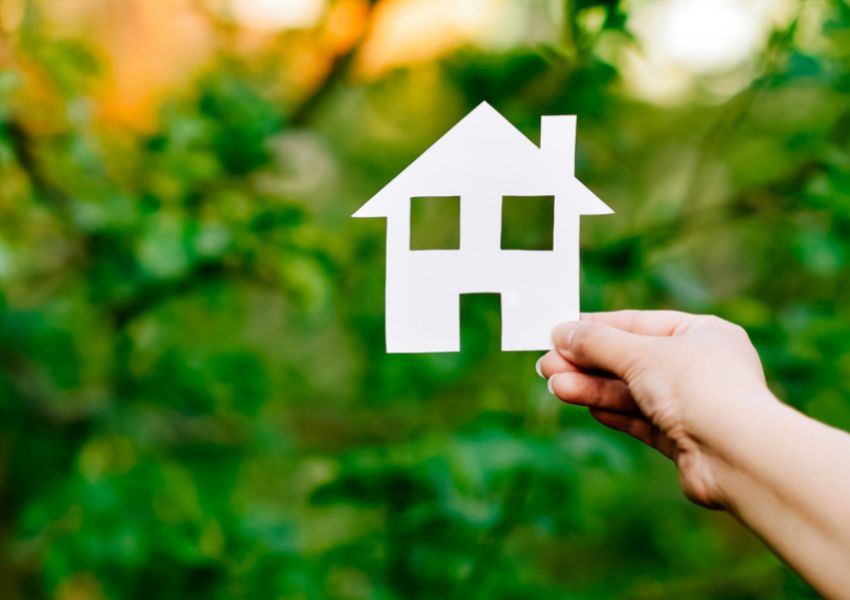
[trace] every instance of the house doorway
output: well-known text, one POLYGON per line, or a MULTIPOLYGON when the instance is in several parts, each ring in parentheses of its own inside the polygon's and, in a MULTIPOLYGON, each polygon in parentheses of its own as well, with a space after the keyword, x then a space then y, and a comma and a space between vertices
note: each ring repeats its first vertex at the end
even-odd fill
POLYGON ((466 293, 460 295, 461 341, 461 353, 464 359, 479 359, 501 349, 501 293, 466 293))

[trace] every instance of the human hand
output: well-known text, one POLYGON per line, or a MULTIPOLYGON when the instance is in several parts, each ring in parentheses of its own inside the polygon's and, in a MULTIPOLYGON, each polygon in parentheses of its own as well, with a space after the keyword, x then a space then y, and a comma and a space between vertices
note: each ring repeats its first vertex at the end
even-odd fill
POLYGON ((752 418, 764 403, 778 403, 767 388, 760 360, 745 331, 738 326, 713 316, 701 316, 671 311, 620 311, 584 314, 581 321, 561 324, 553 332, 554 349, 538 360, 538 372, 549 380, 549 390, 566 403, 588 407, 592 416, 606 426, 628 433, 674 460, 679 470, 682 489, 691 500, 706 506, 722 508, 728 503, 718 471, 723 471, 717 449, 736 431, 736 421, 752 418))

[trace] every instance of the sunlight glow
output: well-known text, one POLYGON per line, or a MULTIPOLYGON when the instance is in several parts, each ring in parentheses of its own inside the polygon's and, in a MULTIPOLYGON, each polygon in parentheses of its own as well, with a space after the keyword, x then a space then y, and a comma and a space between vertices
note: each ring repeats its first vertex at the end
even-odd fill
POLYGON ((658 4, 661 13, 652 16, 655 32, 644 41, 653 51, 665 55, 694 73, 708 73, 733 67, 749 57, 762 46, 769 31, 769 3, 762 0, 669 0, 658 4))
POLYGON ((372 77, 399 66, 429 61, 466 44, 493 49, 510 47, 522 43, 541 43, 557 37, 558 18, 551 18, 541 26, 531 18, 535 12, 540 13, 540 7, 534 10, 517 0, 386 0, 379 5, 371 35, 361 53, 359 66, 361 74, 372 77))
MULTIPOLYGON (((637 4, 629 21, 629 27, 639 40, 639 51, 631 53, 626 57, 626 79, 638 94, 651 99, 668 99, 681 96, 690 88, 695 78, 706 76, 718 78, 727 76, 746 86, 749 75, 742 77, 741 71, 748 66, 766 43, 771 31, 788 17, 788 0, 652 0, 637 4)), ((737 88, 738 84, 724 86, 730 90, 737 88)))
POLYGON ((481 30, 492 26, 497 2, 490 0, 468 0, 461 2, 450 0, 388 0, 379 7, 372 33, 362 52, 360 66, 363 72, 374 75, 400 65, 429 60, 473 38, 481 30))
POLYGON ((232 0, 231 7, 235 21, 248 28, 261 31, 270 31, 311 27, 317 24, 325 11, 327 4, 326 0, 232 0))

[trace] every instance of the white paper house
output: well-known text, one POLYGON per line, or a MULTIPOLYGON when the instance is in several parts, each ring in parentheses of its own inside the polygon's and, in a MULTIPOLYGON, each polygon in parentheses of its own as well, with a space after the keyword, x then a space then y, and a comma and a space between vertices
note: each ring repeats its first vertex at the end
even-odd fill
POLYGON ((353 217, 383 217, 387 219, 386 338, 388 352, 443 352, 460 350, 460 294, 489 292, 501 294, 502 350, 543 350, 551 348, 550 333, 555 324, 579 317, 579 218, 585 214, 606 214, 614 212, 576 178, 574 174, 576 119, 574 115, 542 116, 540 147, 534 144, 485 101, 474 109, 357 211, 353 217), (552 250, 502 250, 501 245, 503 196, 554 196, 554 228, 552 250), (460 246, 454 250, 410 250, 411 197, 460 197, 460 246))

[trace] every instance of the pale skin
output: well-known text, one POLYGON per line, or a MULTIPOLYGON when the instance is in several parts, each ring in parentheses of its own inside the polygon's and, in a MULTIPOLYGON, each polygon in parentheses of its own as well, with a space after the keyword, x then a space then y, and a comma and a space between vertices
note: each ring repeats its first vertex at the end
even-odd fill
POLYGON ((564 402, 587 407, 594 418, 604 425, 629 434, 661 452, 676 463, 683 493, 697 504, 727 510, 759 536, 820 593, 829 598, 850 598, 850 435, 809 418, 776 399, 767 386, 759 357, 743 328, 718 318, 670 311, 621 311, 583 314, 580 321, 561 324, 553 332, 554 349, 540 359, 537 372, 549 380, 549 390, 564 402))

